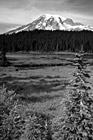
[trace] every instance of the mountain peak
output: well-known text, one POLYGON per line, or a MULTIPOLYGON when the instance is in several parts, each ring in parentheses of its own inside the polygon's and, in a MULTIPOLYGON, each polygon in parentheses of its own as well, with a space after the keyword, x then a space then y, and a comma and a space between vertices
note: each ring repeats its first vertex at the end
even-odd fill
POLYGON ((44 14, 43 16, 42 14, 42 17, 49 18, 53 17, 56 18, 60 18, 64 20, 66 19, 66 18, 59 15, 48 14, 44 14))
POLYGON ((18 32, 27 31, 31 31, 36 29, 41 30, 57 30, 72 31, 77 31, 86 30, 93 31, 93 28, 89 26, 86 26, 80 23, 76 22, 75 23, 72 19, 68 18, 65 18, 61 16, 58 15, 44 14, 42 15, 37 19, 33 21, 33 22, 26 25, 20 27, 14 30, 9 31, 7 34, 18 33, 18 32))

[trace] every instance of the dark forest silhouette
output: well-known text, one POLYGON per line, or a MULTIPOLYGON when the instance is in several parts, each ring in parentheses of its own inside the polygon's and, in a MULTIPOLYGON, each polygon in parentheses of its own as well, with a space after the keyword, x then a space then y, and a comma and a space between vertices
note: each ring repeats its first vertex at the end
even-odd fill
POLYGON ((7 52, 28 51, 38 51, 42 52, 65 51, 77 52, 82 49, 80 48, 83 46, 84 53, 85 52, 92 53, 93 51, 93 32, 91 31, 58 31, 60 30, 54 31, 49 31, 39 30, 36 30, 32 31, 23 31, 15 34, 7 35, 6 34, 0 35, 0 52, 2 48, 5 47, 7 52))

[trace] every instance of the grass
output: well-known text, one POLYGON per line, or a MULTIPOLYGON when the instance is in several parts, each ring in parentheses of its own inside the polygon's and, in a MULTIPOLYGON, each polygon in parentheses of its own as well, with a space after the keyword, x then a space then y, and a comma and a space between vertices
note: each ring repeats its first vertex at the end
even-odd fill
MULTIPOLYGON (((54 55, 56 54, 50 55, 46 55, 38 54, 40 55, 28 54, 8 54, 7 56, 13 64, 21 65, 25 65, 25 67, 16 67, 13 65, 9 67, 0 67, 0 84, 1 86, 4 82, 8 88, 8 89, 12 89, 16 92, 17 96, 21 101, 25 101, 28 105, 31 111, 35 111, 41 113, 43 113, 50 116, 51 117, 52 125, 54 126, 57 121, 58 118, 64 116, 65 109, 64 105, 64 101, 67 100, 69 100, 68 89, 67 87, 70 80, 71 80, 74 78, 70 75, 76 70, 75 67, 73 65, 69 65, 68 60, 73 60, 73 56, 71 55, 70 54, 68 58, 64 53, 64 55, 60 54, 54 55), (40 64, 46 64, 50 65, 50 66, 40 67, 34 67, 34 69, 32 64, 36 64, 37 66, 38 62, 40 64), (52 63, 55 64, 64 63, 68 63, 68 65, 58 66, 51 66, 51 62, 52 63), (29 66, 30 64, 30 67, 27 67, 26 62, 29 66)), ((91 76, 90 81, 91 82, 93 83, 93 66, 89 58, 88 61, 90 64, 88 68, 86 69, 89 71, 91 71, 90 76, 91 76)))

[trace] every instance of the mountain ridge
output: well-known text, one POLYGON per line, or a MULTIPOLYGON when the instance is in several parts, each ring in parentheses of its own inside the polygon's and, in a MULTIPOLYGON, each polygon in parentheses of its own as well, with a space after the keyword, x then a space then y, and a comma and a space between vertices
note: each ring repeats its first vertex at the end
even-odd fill
POLYGON ((81 23, 77 22, 74 22, 72 19, 63 17, 58 15, 55 15, 45 14, 41 16, 32 22, 26 25, 21 26, 13 30, 8 31, 6 34, 11 34, 20 32, 25 31, 32 31, 36 29, 41 30, 53 30, 51 31, 55 30, 59 30, 70 31, 79 31, 86 30, 93 31, 93 27, 88 26, 88 25, 86 26, 81 23))

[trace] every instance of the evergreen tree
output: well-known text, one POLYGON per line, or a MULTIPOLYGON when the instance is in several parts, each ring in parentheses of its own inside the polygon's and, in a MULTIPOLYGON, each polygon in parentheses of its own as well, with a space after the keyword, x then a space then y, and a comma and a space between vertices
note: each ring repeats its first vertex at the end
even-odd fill
POLYGON ((25 51, 39 51, 43 52, 44 51, 48 52, 55 51, 66 51, 79 52, 81 49, 81 44, 83 47, 84 52, 93 52, 93 32, 89 31, 78 31, 80 32, 72 31, 49 31, 37 30, 33 30, 35 31, 31 31, 27 32, 27 31, 20 32, 16 34, 6 35, 0 35, 0 49, 1 51, 1 46, 5 47, 4 46, 4 42, 5 42, 6 46, 7 46, 7 50, 8 52, 25 51), (3 42, 2 42, 3 39, 5 41, 3 42))
POLYGON ((0 65, 2 66, 6 66, 10 65, 10 64, 6 57, 6 48, 4 47, 2 47, 1 52, 1 58, 0 65))

